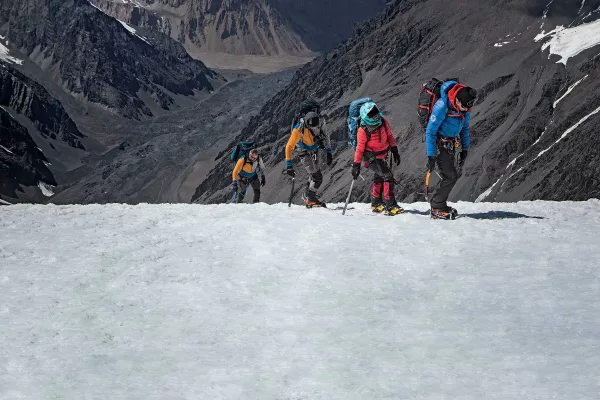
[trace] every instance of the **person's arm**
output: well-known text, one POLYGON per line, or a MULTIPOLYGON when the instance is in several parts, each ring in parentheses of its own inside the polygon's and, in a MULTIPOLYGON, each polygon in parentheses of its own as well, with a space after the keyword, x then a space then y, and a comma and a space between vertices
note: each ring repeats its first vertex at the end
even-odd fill
POLYGON ((448 110, 446 104, 444 100, 440 99, 435 104, 430 117, 425 134, 426 138, 426 149, 428 157, 435 157, 437 154, 436 141, 436 137, 440 127, 447 115, 448 110))
POLYGON ((232 175, 232 180, 235 182, 237 182, 239 173, 241 172, 244 164, 244 159, 242 156, 237 162, 233 170, 232 175))
POLYGON ((324 135, 325 145, 325 149, 328 154, 333 154, 331 143, 331 139, 330 134, 327 128, 327 125, 325 119, 323 119, 323 125, 321 129, 322 134, 324 135))
POLYGON ((258 157, 260 158, 258 159, 260 172, 261 177, 264 177, 264 173, 265 167, 263 162, 262 157, 258 157))
POLYGON ((470 129, 469 125, 470 125, 471 112, 467 112, 465 116, 465 119, 463 127, 461 133, 461 143, 462 151, 466 151, 470 149, 471 140, 470 135, 470 129))
POLYGON ((354 163, 361 163, 366 146, 367 141, 367 137, 365 129, 361 127, 361 128, 358 129, 357 134, 357 145, 354 157, 354 163))
POLYGON ((388 121, 386 120, 388 119, 384 119, 385 128, 387 136, 387 140, 390 147, 397 147, 397 145, 392 131, 388 121))
POLYGON ((292 160, 293 152, 301 137, 301 136, 300 132, 298 128, 294 128, 292 132, 288 141, 285 148, 286 163, 286 167, 290 167, 293 166, 292 160))

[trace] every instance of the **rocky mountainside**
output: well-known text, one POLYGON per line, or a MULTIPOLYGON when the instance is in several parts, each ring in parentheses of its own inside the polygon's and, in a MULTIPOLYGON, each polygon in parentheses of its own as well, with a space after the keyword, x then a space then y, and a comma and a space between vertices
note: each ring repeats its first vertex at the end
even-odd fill
POLYGON ((24 191, 20 186, 37 187, 47 187, 44 185, 56 185, 55 178, 47 166, 48 160, 37 146, 29 134, 26 128, 13 118, 10 113, 0 106, 0 198, 7 197, 14 199, 18 198, 17 191, 24 191))
POLYGON ((50 200, 55 204, 121 202, 132 204, 143 202, 188 202, 199 184, 214 165, 214 158, 241 130, 259 110, 272 93, 283 89, 290 81, 294 70, 265 75, 253 75, 232 80, 204 101, 193 106, 170 114, 139 123, 123 124, 115 128, 115 134, 123 138, 122 142, 100 157, 86 175, 75 183, 58 187, 59 193, 50 200))
POLYGON ((74 122, 67 113, 59 101, 52 97, 43 86, 30 79, 5 62, 0 61, 0 106, 12 109, 16 113, 21 114, 29 119, 45 139, 60 140, 75 148, 85 149, 80 140, 83 136, 74 122))
POLYGON ((10 1, 0 2, 0 104, 5 114, 1 141, 11 144, 4 147, 12 152, 5 151, 2 172, 2 194, 21 201, 41 201, 57 190, 44 185, 44 191, 38 183, 43 182, 60 188, 71 185, 93 171, 96 162, 114 147, 131 135, 136 129, 119 130, 118 127, 190 107, 205 99, 226 82, 222 76, 206 67, 202 62, 191 58, 180 43, 157 31, 136 29, 107 15, 86 0, 57 1, 53 0, 10 1), (17 138, 24 140, 19 146, 17 138))
MULTIPOLYGON (((416 102, 421 84, 431 78, 457 76, 464 82, 480 90, 480 98, 474 109, 471 125, 473 146, 462 175, 450 200, 490 200, 509 201, 525 199, 581 200, 600 196, 600 154, 596 151, 600 140, 595 132, 600 119, 600 87, 599 32, 600 1, 467 0, 456 2, 437 0, 395 0, 379 16, 359 26, 351 39, 301 69, 288 87, 270 100, 236 140, 253 139, 261 143, 270 171, 267 178, 270 184, 263 198, 268 202, 285 201, 290 187, 282 174, 285 142, 289 134, 290 122, 300 101, 307 97, 317 98, 324 106, 336 148, 334 165, 324 168, 325 174, 323 200, 338 201, 344 198, 350 182, 351 151, 347 147, 346 117, 348 104, 353 99, 368 95, 377 101, 390 121, 401 150, 402 164, 395 171, 398 184, 398 198, 407 201, 422 199, 426 157, 416 111, 416 102)), ((231 166, 226 153, 220 155, 216 166, 192 197, 202 202, 222 202, 228 200, 231 166)), ((368 199, 371 175, 366 172, 367 181, 358 180, 354 199, 368 199)), ((300 181, 306 179, 299 164, 300 181)))
POLYGON ((69 148, 73 152, 83 152, 85 148, 82 142, 84 137, 58 100, 51 96, 45 88, 16 70, 12 65, 0 60, 0 108, 2 115, 0 134, 0 194, 13 198, 19 198, 17 191, 23 192, 19 185, 31 188, 27 197, 40 200, 44 198, 44 192, 51 192, 46 187, 42 190, 40 185, 56 185, 55 177, 47 166, 51 164, 43 151, 56 152, 63 148, 69 148))
MULTIPOLYGON (((236 59, 226 55, 245 56, 291 57, 287 64, 302 63, 314 52, 328 51, 350 35, 354 23, 373 16, 383 8, 385 0, 315 1, 277 0, 268 1, 258 0, 142 0, 131 1, 111 0, 92 0, 94 4, 112 16, 128 23, 162 32, 183 43, 190 54, 219 66, 225 63, 236 63, 236 59)), ((252 67, 252 63, 243 58, 237 58, 237 63, 248 62, 248 67, 252 67)))
POLYGON ((93 103, 122 116, 139 119, 153 116, 156 108, 168 110, 175 106, 177 96, 193 96, 201 92, 212 92, 222 79, 201 62, 190 58, 182 49, 171 51, 179 45, 162 38, 146 38, 131 27, 118 21, 102 12, 86 0, 11 0, 0 3, 0 33, 9 41, 11 46, 40 68, 67 92, 81 101, 93 103))

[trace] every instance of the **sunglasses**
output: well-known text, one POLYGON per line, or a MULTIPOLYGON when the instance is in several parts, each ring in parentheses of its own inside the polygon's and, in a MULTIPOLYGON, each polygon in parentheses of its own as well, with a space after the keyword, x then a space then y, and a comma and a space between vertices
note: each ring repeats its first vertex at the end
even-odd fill
POLYGON ((459 108, 461 111, 465 111, 473 107, 474 103, 474 101, 469 101, 466 105, 460 102, 460 100, 456 99, 456 104, 458 109, 459 108))
POLYGON ((310 127, 317 127, 319 124, 319 118, 318 118, 314 117, 316 118, 312 118, 308 120, 307 120, 306 124, 310 127))
POLYGON ((378 119, 380 114, 380 113, 377 107, 373 107, 370 112, 366 115, 369 117, 374 119, 378 119))

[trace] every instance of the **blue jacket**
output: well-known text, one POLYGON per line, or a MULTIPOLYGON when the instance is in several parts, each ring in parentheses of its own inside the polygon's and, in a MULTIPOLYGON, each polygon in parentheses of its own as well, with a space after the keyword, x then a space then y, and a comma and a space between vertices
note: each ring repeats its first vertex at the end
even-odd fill
POLYGON ((457 91, 452 89, 458 83, 454 81, 448 81, 443 84, 440 89, 441 97, 434 105, 426 130, 426 149, 428 157, 436 156, 437 152, 436 143, 436 138, 438 135, 446 137, 456 137, 460 135, 462 151, 470 149, 470 134, 469 127, 471 112, 468 111, 464 113, 456 110, 452 105, 457 91))

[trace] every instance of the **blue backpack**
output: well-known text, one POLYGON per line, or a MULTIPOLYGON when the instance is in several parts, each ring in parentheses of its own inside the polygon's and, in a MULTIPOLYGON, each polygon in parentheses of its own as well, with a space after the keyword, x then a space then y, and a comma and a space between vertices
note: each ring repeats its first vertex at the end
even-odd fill
POLYGON ((234 148, 230 156, 231 161, 235 163, 240 159, 243 158, 247 157, 251 149, 255 148, 256 146, 254 141, 242 141, 234 148))
POLYGON ((352 102, 349 107, 349 115, 347 120, 348 124, 349 134, 348 133, 349 144, 353 150, 356 150, 357 142, 357 132, 361 122, 360 119, 360 109, 362 105, 368 102, 372 102, 372 99, 367 97, 358 99, 352 102))

